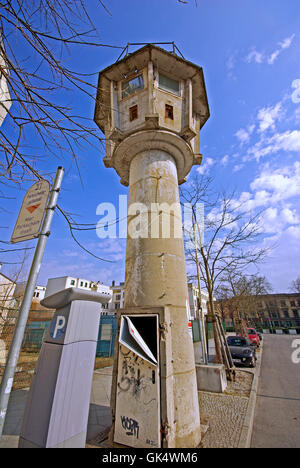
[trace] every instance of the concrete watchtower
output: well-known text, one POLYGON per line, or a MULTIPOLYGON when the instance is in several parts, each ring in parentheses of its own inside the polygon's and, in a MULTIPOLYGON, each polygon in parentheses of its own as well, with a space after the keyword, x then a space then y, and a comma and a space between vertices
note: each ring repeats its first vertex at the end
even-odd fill
POLYGON ((125 309, 121 311, 121 318, 130 316, 132 320, 121 325, 121 339, 115 360, 112 406, 114 422, 113 440, 124 445, 147 447, 196 447, 200 441, 200 423, 193 346, 188 329, 187 302, 188 298, 181 214, 180 210, 173 209, 179 202, 178 185, 184 182, 193 165, 201 164, 200 143, 200 130, 209 116, 209 111, 202 68, 156 46, 149 44, 100 72, 95 113, 95 121, 105 134, 106 144, 105 166, 114 168, 120 177, 123 185, 129 186, 129 206, 125 287, 125 309), (121 357, 127 355, 122 348, 130 334, 134 337, 136 329, 152 353, 143 355, 141 341, 137 340, 140 346, 140 367, 129 367, 129 371, 122 374, 129 361, 120 361, 121 357), (142 317, 158 316, 158 354, 150 333, 151 326, 143 326, 142 317), (148 208, 140 219, 145 228, 136 237, 130 224, 136 217, 136 213, 131 210, 132 206, 148 208), (179 223, 181 229, 172 228, 167 235, 163 221, 165 212, 171 205, 174 224, 179 223), (158 376, 160 384, 148 401, 156 401, 155 406, 148 405, 142 394, 148 391, 148 384, 155 381, 155 372, 158 376), (147 420, 145 425, 131 414, 125 415, 124 411, 137 413, 138 407, 147 420), (156 435, 147 428, 153 419, 156 435), (156 372, 151 371, 151 366, 155 366, 155 357, 159 357, 156 372), (140 390, 129 395, 131 385, 140 390))

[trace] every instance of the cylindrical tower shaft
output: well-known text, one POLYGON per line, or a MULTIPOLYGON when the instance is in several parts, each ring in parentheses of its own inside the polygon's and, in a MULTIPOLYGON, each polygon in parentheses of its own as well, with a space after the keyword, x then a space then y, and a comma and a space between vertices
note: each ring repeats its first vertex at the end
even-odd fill
POLYGON ((171 389, 172 399, 168 413, 170 430, 168 446, 181 447, 194 447, 200 442, 200 425, 199 406, 197 393, 193 344, 188 328, 187 302, 188 296, 181 215, 176 164, 171 154, 161 150, 147 150, 135 156, 130 165, 129 190, 129 212, 126 260, 125 295, 125 307, 144 307, 171 306, 170 348, 166 376, 166 388, 171 389), (138 223, 138 234, 135 228, 138 223))

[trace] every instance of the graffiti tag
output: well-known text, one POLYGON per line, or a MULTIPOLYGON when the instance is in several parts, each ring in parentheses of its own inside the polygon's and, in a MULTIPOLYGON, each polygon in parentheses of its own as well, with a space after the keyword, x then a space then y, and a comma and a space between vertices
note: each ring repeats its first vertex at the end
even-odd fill
POLYGON ((131 418, 125 417, 126 416, 121 416, 121 421, 123 429, 127 430, 126 431, 126 435, 133 436, 137 438, 138 440, 139 432, 139 426, 138 422, 131 418))

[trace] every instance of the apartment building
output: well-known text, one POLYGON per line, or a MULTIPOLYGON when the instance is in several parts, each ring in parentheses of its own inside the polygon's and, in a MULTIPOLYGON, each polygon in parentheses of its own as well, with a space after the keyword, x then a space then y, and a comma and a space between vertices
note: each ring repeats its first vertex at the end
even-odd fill
POLYGON ((109 286, 105 285, 99 281, 96 282, 82 278, 78 278, 69 276, 64 276, 62 277, 52 278, 48 279, 45 294, 45 298, 59 291, 72 287, 81 289, 86 290, 91 290, 103 293, 109 296, 113 296, 111 290, 109 286))
POLYGON ((265 326, 270 326, 276 328, 300 328, 300 293, 280 293, 278 294, 270 294, 262 296, 258 296, 256 303, 256 309, 252 314, 252 319, 257 322, 258 318, 262 320, 265 326))

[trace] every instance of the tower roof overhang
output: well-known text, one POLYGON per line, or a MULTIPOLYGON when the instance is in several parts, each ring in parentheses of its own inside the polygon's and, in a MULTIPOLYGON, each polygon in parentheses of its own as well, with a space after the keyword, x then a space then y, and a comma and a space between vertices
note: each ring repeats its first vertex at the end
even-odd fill
POLYGON ((201 128, 208 119, 210 115, 206 90, 203 71, 201 67, 159 47, 151 44, 148 44, 140 49, 126 56, 126 57, 102 70, 99 75, 96 102, 94 120, 102 131, 105 132, 105 126, 111 107, 111 81, 117 82, 125 78, 136 70, 140 70, 146 67, 150 61, 161 71, 183 80, 192 79, 193 108, 193 112, 199 115, 201 128))

